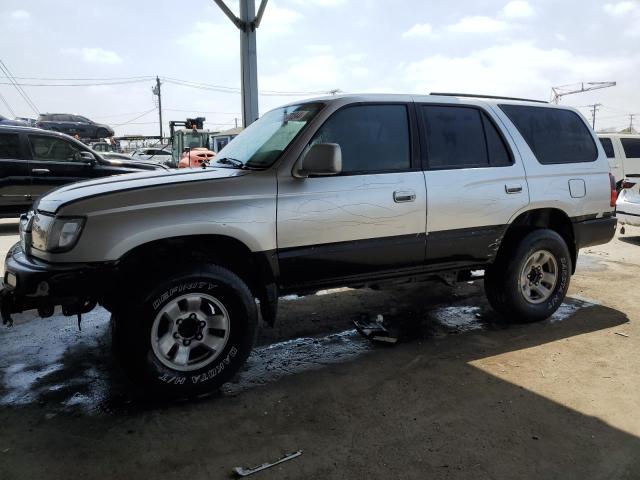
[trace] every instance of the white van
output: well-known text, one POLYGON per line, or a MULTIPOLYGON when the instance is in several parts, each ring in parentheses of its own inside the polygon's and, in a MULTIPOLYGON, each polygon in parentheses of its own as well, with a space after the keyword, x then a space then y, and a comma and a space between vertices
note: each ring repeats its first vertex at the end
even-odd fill
POLYGON ((617 133, 605 134, 603 133, 598 135, 609 161, 611 172, 614 176, 619 186, 624 178, 628 175, 636 175, 640 174, 640 134, 615 134, 617 133))

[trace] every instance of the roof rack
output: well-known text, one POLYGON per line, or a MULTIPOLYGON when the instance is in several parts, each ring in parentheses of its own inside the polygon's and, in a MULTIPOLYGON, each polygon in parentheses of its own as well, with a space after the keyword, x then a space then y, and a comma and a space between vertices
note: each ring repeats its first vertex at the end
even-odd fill
POLYGON ((492 99, 507 100, 524 101, 540 103, 548 103, 547 101, 515 97, 497 96, 492 95, 472 94, 458 93, 436 92, 432 92, 428 95, 443 96, 461 97, 474 98, 483 98, 492 99))

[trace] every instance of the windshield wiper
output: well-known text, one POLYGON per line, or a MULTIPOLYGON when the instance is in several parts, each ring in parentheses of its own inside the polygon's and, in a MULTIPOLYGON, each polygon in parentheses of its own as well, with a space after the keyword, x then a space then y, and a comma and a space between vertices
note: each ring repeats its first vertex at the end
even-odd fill
POLYGON ((217 158, 214 159, 215 163, 218 163, 227 165, 231 165, 235 167, 242 168, 246 167, 245 166, 243 162, 239 160, 229 157, 224 157, 219 159, 217 158))

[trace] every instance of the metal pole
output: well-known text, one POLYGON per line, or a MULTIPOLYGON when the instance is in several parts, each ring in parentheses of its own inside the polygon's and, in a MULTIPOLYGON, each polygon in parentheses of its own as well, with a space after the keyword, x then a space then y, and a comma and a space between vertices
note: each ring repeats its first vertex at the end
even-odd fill
POLYGON ((162 141, 163 134, 162 115, 161 91, 161 83, 158 76, 156 78, 156 84, 158 100, 159 122, 160 141, 162 141))
POLYGON ((241 76, 242 107, 243 125, 245 128, 258 119, 258 95, 257 72, 256 32, 253 23, 255 16, 255 0, 240 0, 239 4, 240 8, 240 20, 242 24, 240 31, 241 76))

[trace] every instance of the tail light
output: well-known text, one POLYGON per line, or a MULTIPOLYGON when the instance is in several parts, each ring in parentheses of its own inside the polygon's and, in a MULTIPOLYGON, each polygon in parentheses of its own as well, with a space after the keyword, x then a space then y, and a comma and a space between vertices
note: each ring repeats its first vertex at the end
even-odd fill
POLYGON ((609 173, 610 185, 611 190, 610 193, 610 207, 615 207, 616 205, 617 198, 617 194, 615 178, 613 174, 609 173))
POLYGON ((624 189, 630 189, 632 188, 637 184, 626 180, 622 182, 621 188, 624 189))

